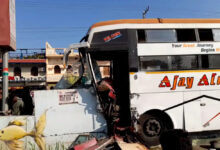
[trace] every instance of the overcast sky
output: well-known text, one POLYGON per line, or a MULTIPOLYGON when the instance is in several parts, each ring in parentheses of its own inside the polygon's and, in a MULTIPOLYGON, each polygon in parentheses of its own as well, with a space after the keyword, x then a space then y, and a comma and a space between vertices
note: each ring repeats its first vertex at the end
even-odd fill
POLYGON ((220 18, 220 0, 107 0, 37 0, 16 0, 16 14, 17 48, 45 48, 45 42, 48 41, 53 47, 66 48, 72 43, 77 43, 86 33, 89 27, 96 22, 118 19, 133 19, 142 18, 142 11, 148 6, 151 8, 146 16, 148 18, 220 18))

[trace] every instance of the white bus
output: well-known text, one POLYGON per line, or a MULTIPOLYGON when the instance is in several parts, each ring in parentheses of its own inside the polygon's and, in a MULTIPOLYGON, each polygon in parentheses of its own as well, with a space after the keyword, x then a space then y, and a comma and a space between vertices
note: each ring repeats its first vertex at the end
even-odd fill
MULTIPOLYGON (((119 106, 119 122, 117 125, 121 127, 133 126, 142 140, 148 145, 155 145, 159 143, 159 138, 162 132, 169 129, 184 129, 190 132, 194 133, 206 131, 216 131, 220 129, 220 120, 218 115, 220 114, 220 19, 133 19, 129 20, 118 20, 102 22, 94 24, 89 30, 86 36, 82 39, 80 44, 70 46, 70 48, 79 48, 82 57, 89 62, 91 74, 94 82, 95 87, 102 78, 96 68, 94 61, 110 61, 110 75, 117 98, 117 106, 119 106)), ((101 107, 105 103, 98 91, 101 107)))

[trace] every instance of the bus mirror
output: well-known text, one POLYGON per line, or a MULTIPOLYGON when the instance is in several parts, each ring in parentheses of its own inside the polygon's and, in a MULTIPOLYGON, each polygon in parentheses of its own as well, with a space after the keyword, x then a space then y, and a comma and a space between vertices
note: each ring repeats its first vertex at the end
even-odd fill
POLYGON ((80 43, 72 44, 69 46, 70 47, 66 49, 64 53, 63 63, 65 68, 68 63, 68 57, 71 52, 71 50, 73 50, 78 49, 76 50, 80 49, 78 48, 89 47, 89 43, 87 42, 82 42, 80 43))
POLYGON ((68 57, 71 52, 71 48, 67 48, 64 53, 63 63, 64 67, 65 69, 66 67, 66 66, 68 63, 68 57))

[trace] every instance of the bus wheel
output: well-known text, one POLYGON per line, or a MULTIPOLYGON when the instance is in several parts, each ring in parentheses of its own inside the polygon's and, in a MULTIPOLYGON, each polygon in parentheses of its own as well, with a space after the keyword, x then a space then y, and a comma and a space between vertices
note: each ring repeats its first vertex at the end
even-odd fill
POLYGON ((145 144, 145 145, 149 146, 153 146, 158 145, 160 144, 159 140, 161 133, 165 131, 169 128, 170 128, 166 122, 165 119, 161 119, 165 117, 164 116, 160 116, 151 114, 143 114, 139 119, 139 121, 140 125, 138 129, 138 133, 141 139, 145 144))

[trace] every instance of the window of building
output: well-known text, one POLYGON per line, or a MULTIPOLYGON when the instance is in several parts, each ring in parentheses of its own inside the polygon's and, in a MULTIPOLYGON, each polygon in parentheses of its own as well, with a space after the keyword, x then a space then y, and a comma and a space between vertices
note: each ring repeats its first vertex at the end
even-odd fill
POLYGON ((174 42, 178 41, 176 39, 176 31, 174 30, 164 30, 160 29, 162 30, 146 30, 147 40, 147 42, 174 42))
POLYGON ((21 76, 21 68, 19 67, 15 67, 14 70, 14 76, 21 76))
POLYGON ((38 76, 38 67, 35 66, 31 68, 31 75, 34 76, 38 76))
POLYGON ((69 66, 68 64, 67 71, 73 72, 73 68, 70 64, 69 66))
POLYGON ((212 30, 210 29, 198 29, 198 30, 200 41, 213 41, 213 37, 212 30))
POLYGON ((185 42, 196 41, 196 39, 195 30, 193 29, 176 29, 177 37, 178 42, 185 42))
POLYGON ((61 73, 61 69, 57 64, 54 68, 54 73, 56 74, 60 74, 61 73))
POLYGON ((214 41, 220 41, 220 29, 213 29, 212 32, 213 30, 213 35, 214 41))

